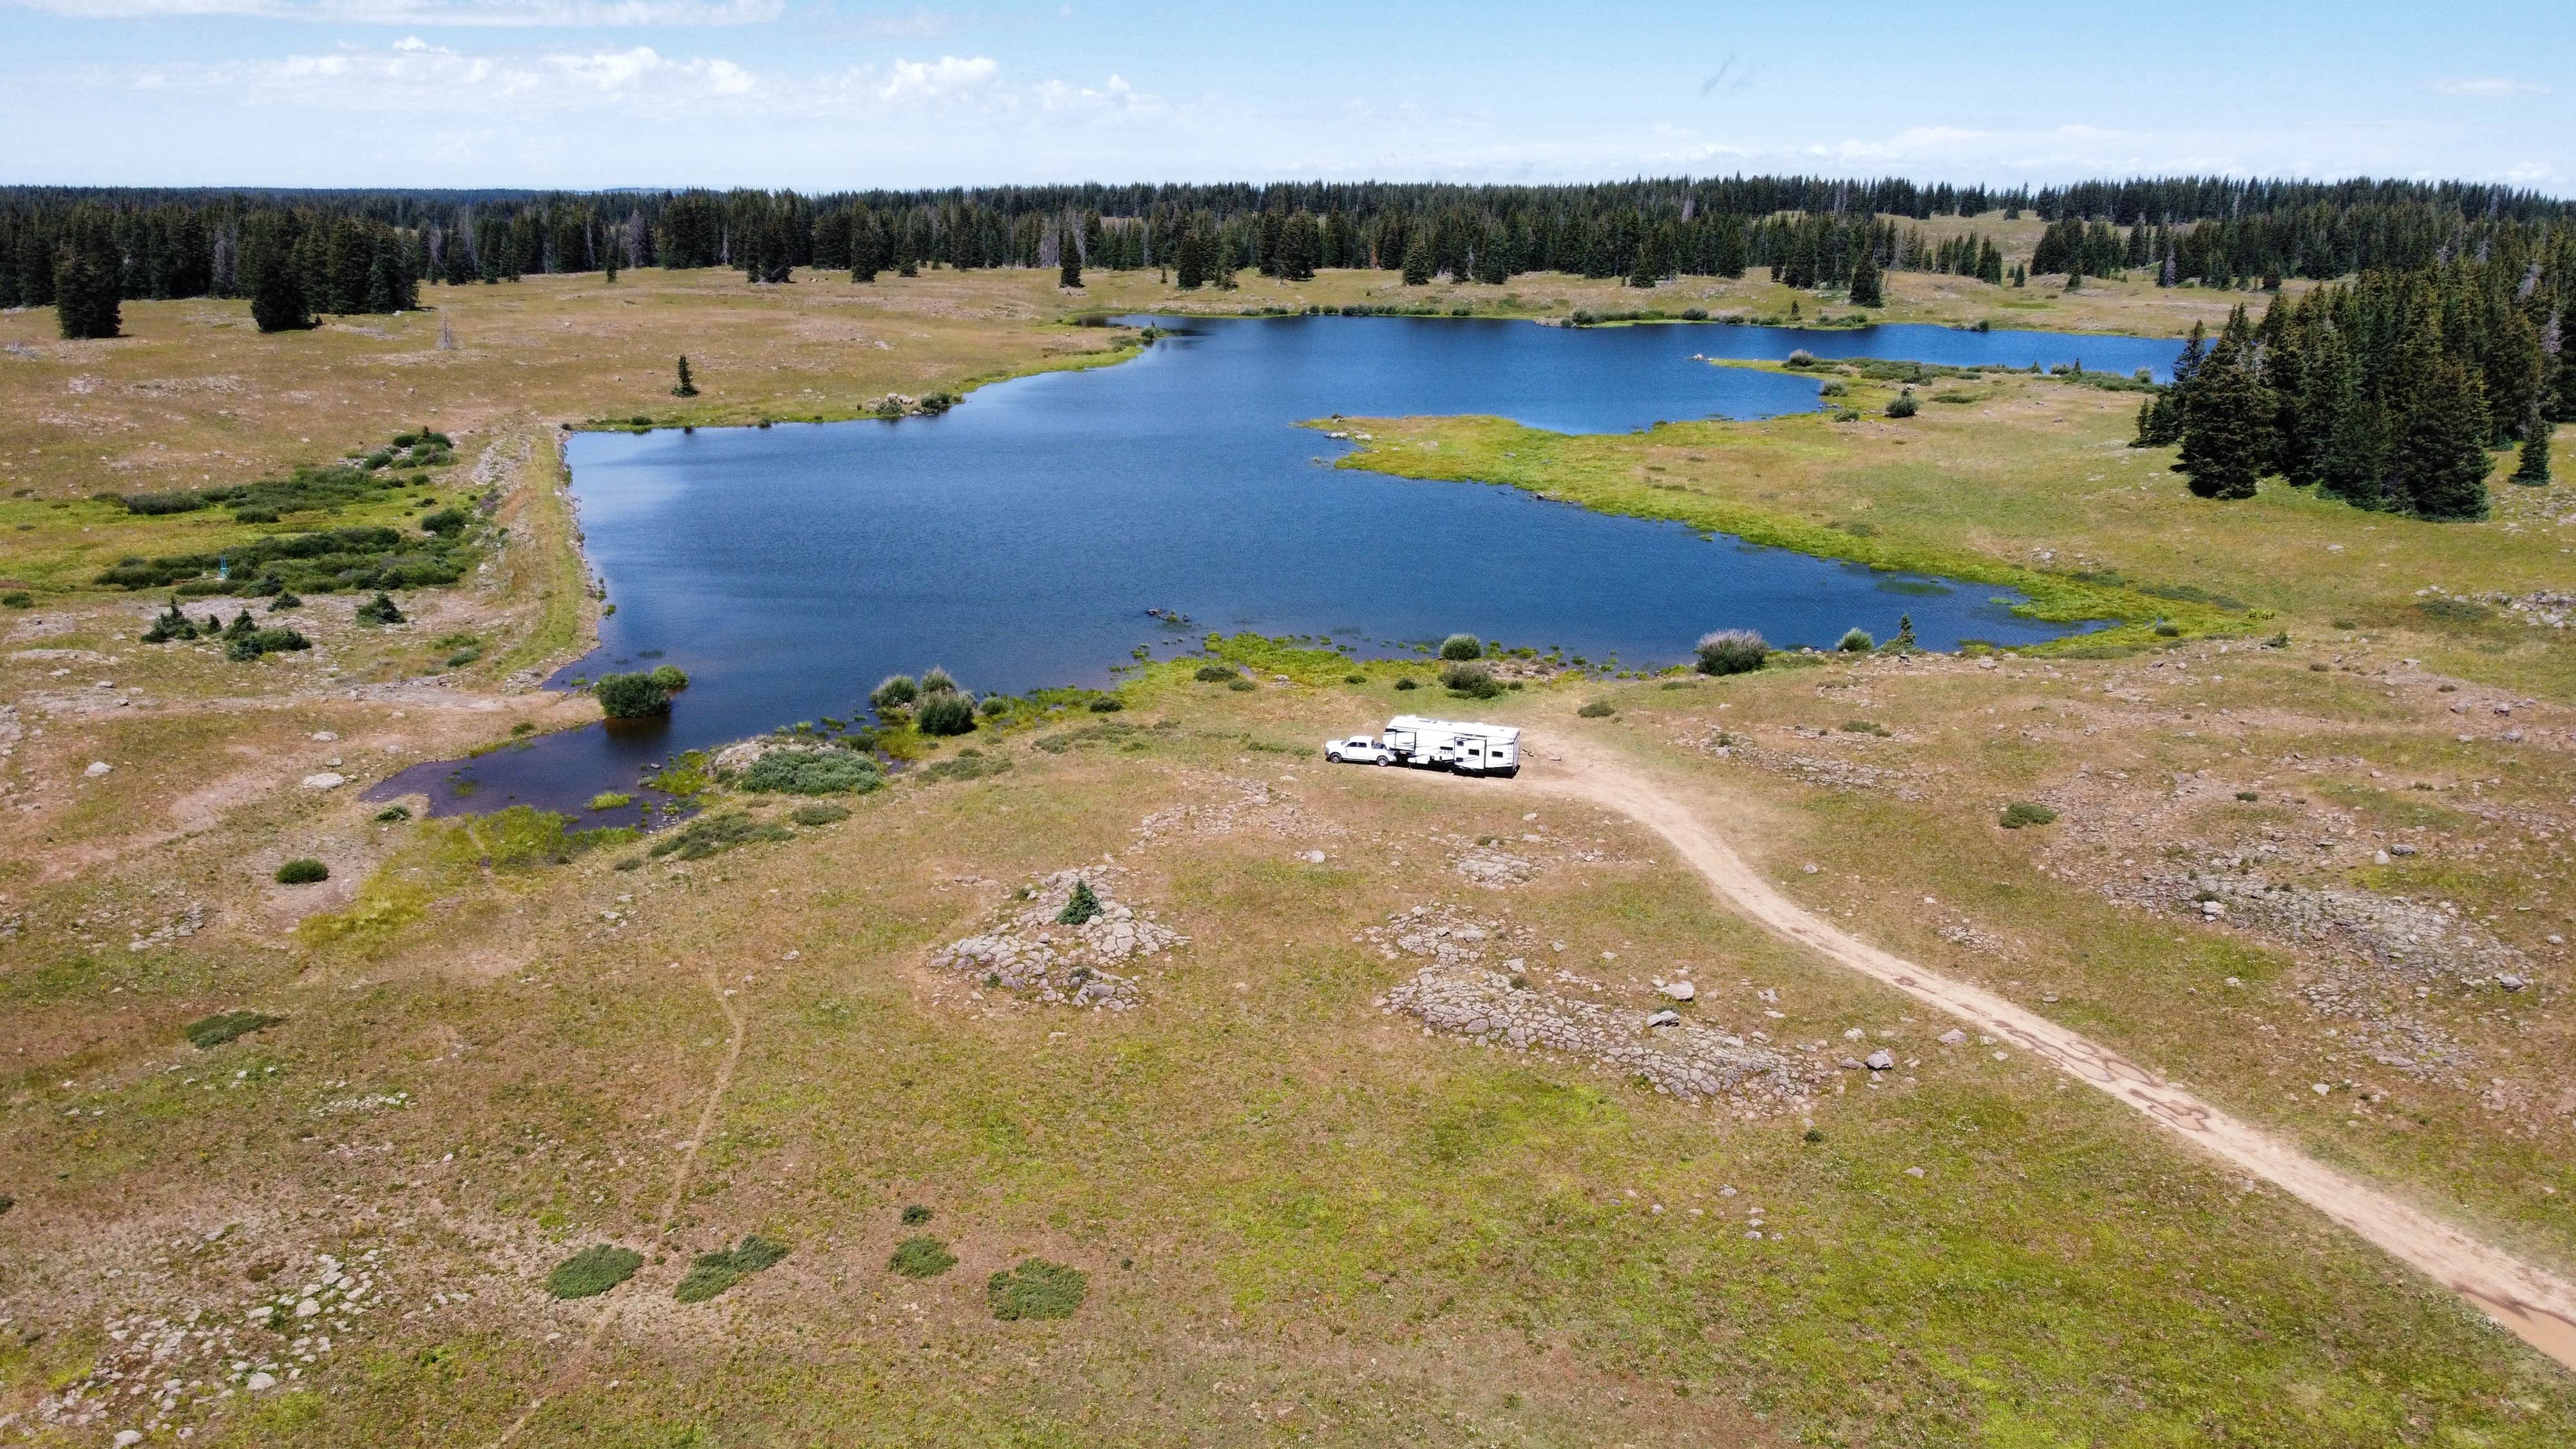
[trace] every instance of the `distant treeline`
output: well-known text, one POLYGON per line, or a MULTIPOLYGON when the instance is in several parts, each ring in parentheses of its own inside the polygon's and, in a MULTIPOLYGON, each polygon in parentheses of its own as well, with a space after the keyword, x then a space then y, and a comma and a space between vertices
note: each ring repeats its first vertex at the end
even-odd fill
POLYGON ((1319 268, 1370 267, 1494 284, 1533 270, 1648 283, 1682 275, 1737 276, 1759 267, 1794 285, 1843 287, 1872 270, 1937 270, 2002 282, 2007 259, 1992 237, 1927 235, 1916 223, 1935 216, 2034 215, 2051 223, 2026 271, 2096 275, 2151 268, 2160 281, 2225 285, 2421 266, 2570 218, 2570 204, 2534 193, 2460 183, 2251 181, 2184 177, 2007 189, 1802 177, 1735 177, 1540 187, 1370 184, 1052 186, 843 193, 181 190, 0 187, 0 306, 52 305, 67 256, 88 284, 121 299, 260 295, 266 279, 270 313, 386 311, 413 306, 417 286, 632 267, 738 267, 755 280, 781 279, 796 266, 875 273, 932 267, 1172 268, 1184 283, 1227 284, 1238 267, 1295 280, 1319 268))
POLYGON ((2551 423, 2576 420, 2576 354, 2570 354, 2564 313, 2576 287, 2576 232, 2560 226, 2540 235, 2523 228, 2499 232, 2492 246, 2414 269, 2364 271, 2355 281, 2312 289, 2293 302, 2277 293, 2258 324, 2240 307, 2212 345, 2196 327, 2169 389, 2141 409, 2139 445, 2181 444, 2180 468, 2204 497, 2250 498, 2260 477, 2275 475, 2364 507, 2438 519, 2483 518, 2488 510, 2489 449, 2521 444, 2517 481, 2547 483, 2551 423))

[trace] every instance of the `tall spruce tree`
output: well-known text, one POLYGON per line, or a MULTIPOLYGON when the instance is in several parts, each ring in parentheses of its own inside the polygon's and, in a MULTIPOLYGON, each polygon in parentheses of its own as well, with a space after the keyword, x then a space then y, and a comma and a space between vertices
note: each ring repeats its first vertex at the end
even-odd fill
POLYGON ((2489 426, 2481 383, 2471 371, 2457 362, 2441 357, 2423 371, 2398 433, 2392 460, 2416 515, 2440 521, 2484 519, 2488 512, 2487 476, 2491 466, 2485 447, 2489 426))
POLYGON ((2527 486, 2545 486, 2552 480, 2550 458, 2553 424, 2543 419, 2528 434, 2521 445, 2520 456, 2512 481, 2527 486))
POLYGON ((1879 265, 1871 249, 1863 247, 1855 261, 1850 286, 1850 300, 1855 306, 1880 307, 1884 305, 1882 278, 1879 265))
POLYGON ((53 290, 60 335, 67 339, 93 339, 118 337, 121 327, 119 288, 115 271, 103 264, 90 247, 67 243, 60 252, 53 273, 53 290))
POLYGON ((1431 239, 1426 229, 1417 231, 1408 244, 1402 258, 1402 283, 1408 286, 1428 285, 1434 274, 1434 255, 1431 239))
POLYGON ((265 333, 305 329, 313 324, 300 275, 287 251, 273 243, 262 251, 253 269, 251 313, 258 331, 265 333))
POLYGON ((1083 258, 1076 232, 1068 226, 1058 239, 1059 253, 1059 286, 1064 288, 1083 289, 1083 258))
POLYGON ((2269 469, 2275 403, 2255 372, 2254 342, 2242 307, 2236 308, 2218 344, 2195 372, 2184 406, 2181 458, 2175 466, 2189 477, 2192 493, 2207 498, 2240 499, 2254 497, 2258 478, 2269 469))

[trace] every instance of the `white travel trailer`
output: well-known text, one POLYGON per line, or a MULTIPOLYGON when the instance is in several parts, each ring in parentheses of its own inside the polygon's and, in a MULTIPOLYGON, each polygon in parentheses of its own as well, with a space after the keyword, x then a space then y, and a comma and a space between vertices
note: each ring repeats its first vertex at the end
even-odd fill
POLYGON ((1448 721, 1401 714, 1390 721, 1381 740, 1401 763, 1419 767, 1452 769, 1463 774, 1513 776, 1519 764, 1519 728, 1482 723, 1448 721))

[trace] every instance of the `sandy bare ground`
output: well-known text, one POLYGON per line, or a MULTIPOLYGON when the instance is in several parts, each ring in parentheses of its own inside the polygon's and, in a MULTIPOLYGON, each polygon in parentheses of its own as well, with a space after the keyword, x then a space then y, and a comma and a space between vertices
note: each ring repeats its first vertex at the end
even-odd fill
POLYGON ((2335 1170, 2105 1046, 1980 988, 1945 977, 1836 930, 1775 891, 1680 799, 1606 751, 1576 740, 1550 741, 1551 758, 1532 752, 1527 782, 1536 788, 1577 797, 1627 816, 1663 837, 1725 899, 1762 925, 2029 1053, 2120 1101, 2238 1170, 2280 1188, 2466 1299, 2554 1360, 2576 1369, 2576 1285, 2500 1250, 2417 1208, 2335 1170))

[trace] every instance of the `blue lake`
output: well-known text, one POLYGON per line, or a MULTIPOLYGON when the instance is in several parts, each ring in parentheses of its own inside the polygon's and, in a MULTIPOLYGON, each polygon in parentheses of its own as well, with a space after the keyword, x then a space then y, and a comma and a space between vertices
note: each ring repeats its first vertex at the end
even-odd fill
POLYGON ((1765 417, 1818 407, 1817 380, 1697 362, 1693 357, 1877 356, 1931 362, 2167 369, 2179 346, 2165 340, 1895 326, 1843 331, 1681 325, 1570 329, 1482 319, 1158 319, 1176 331, 1125 364, 995 384, 939 418, 572 437, 567 451, 587 552, 617 610, 601 623, 602 645, 555 682, 671 662, 693 677, 665 725, 569 731, 462 763, 416 766, 370 794, 428 790, 435 809, 574 808, 600 790, 633 788, 643 764, 801 720, 865 717, 864 695, 882 675, 943 665, 976 694, 1108 681, 1139 645, 1168 658, 1210 632, 1329 636, 1366 658, 1392 656, 1456 630, 1635 668, 1678 662, 1708 629, 1751 627, 1777 644, 1828 644, 1852 626, 1889 638, 1907 614, 1926 647, 2041 641, 2067 631, 2013 615, 1992 587, 1871 571, 1654 522, 1601 516, 1504 488, 1410 480, 1329 466, 1352 445, 1295 424, 1337 415, 1497 414, 1560 433, 1625 431, 1668 420, 1765 417), (1166 627, 1148 608, 1188 615, 1187 628, 1166 627))

